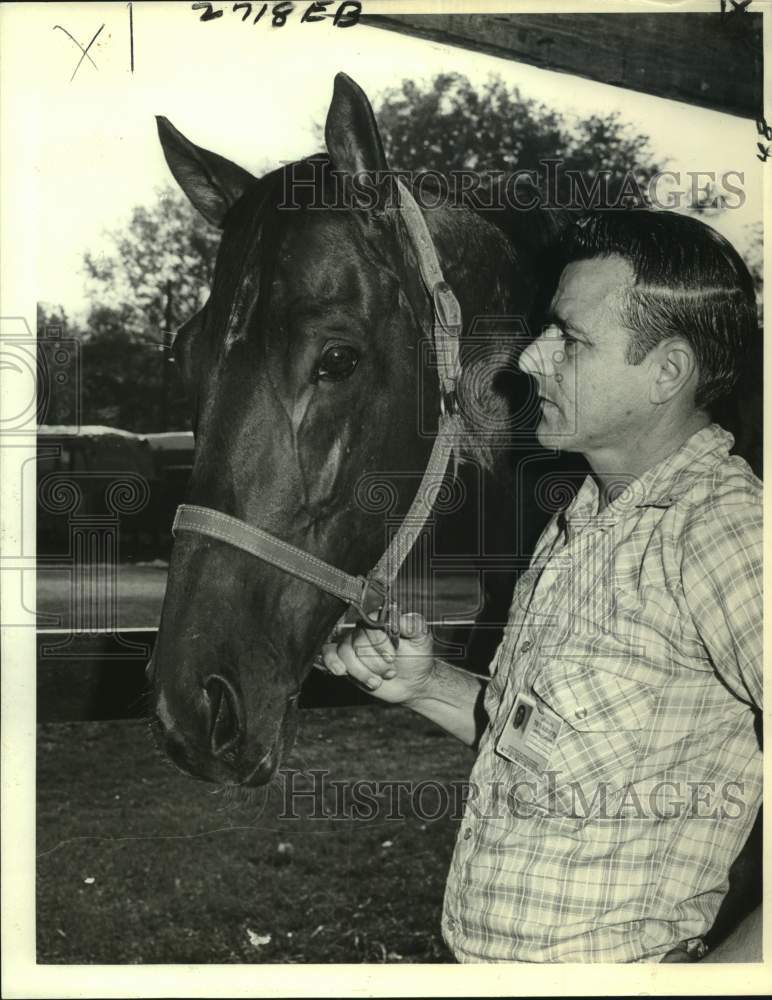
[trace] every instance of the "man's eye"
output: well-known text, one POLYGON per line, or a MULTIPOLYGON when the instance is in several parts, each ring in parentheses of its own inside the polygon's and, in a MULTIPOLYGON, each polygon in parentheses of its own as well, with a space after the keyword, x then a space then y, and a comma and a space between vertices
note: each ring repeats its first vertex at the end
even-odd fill
POLYGON ((357 353, 351 346, 344 344, 334 344, 325 349, 317 366, 314 373, 316 379, 321 379, 329 381, 337 381, 342 380, 350 376, 358 364, 359 358, 357 353))
POLYGON ((578 343, 577 339, 570 334, 563 328, 552 322, 543 325, 541 331, 541 336, 560 340, 567 347, 572 347, 578 343))

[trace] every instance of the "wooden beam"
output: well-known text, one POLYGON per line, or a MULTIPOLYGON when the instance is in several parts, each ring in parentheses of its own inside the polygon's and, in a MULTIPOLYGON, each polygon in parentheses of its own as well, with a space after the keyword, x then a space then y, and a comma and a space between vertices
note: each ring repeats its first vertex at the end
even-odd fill
POLYGON ((734 13, 588 14, 535 15, 531 14, 363 15, 362 23, 590 79, 731 114, 754 119, 762 116, 763 98, 762 14, 747 11, 734 13))

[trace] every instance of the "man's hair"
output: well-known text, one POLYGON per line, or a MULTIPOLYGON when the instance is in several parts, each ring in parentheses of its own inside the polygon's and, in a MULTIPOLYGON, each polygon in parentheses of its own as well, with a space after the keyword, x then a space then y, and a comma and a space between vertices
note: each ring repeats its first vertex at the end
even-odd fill
POLYGON ((578 260, 619 255, 633 265, 634 285, 622 296, 620 318, 632 333, 625 361, 637 366, 662 339, 680 336, 692 346, 699 368, 694 404, 702 408, 733 390, 758 329, 753 281, 747 267, 732 245, 711 227, 693 217, 660 210, 638 209, 625 211, 589 212, 566 230, 560 257, 562 266, 578 260))

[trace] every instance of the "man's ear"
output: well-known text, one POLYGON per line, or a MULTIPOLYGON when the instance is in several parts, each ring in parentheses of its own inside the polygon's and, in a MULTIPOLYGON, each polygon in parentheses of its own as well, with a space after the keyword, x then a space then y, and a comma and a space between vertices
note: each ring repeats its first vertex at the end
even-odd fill
POLYGON ((163 116, 156 117, 159 136, 166 160, 173 175, 188 198, 205 219, 218 228, 222 228, 224 218, 228 211, 255 179, 249 172, 227 159, 193 144, 163 116))
POLYGON ((343 72, 336 74, 333 95, 325 124, 325 137, 328 152, 335 168, 350 175, 366 172, 371 173, 388 170, 382 143, 371 105, 363 90, 343 72))
POLYGON ((652 364, 653 379, 650 394, 651 403, 666 403, 676 395, 690 380, 694 380, 695 386, 698 376, 698 366, 693 349, 687 341, 679 338, 673 338, 660 343, 653 349, 652 364))

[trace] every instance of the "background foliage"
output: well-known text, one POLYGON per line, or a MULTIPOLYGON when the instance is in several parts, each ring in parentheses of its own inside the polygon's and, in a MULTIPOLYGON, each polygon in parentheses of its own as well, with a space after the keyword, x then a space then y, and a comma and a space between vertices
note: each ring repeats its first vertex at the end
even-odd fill
MULTIPOLYGON (((84 268, 91 305, 83 322, 72 322, 61 307, 43 303, 39 309, 38 326, 43 362, 52 356, 63 337, 78 341, 81 361, 82 422, 111 425, 138 432, 189 428, 185 395, 167 351, 172 331, 201 306, 209 288, 219 234, 198 215, 178 190, 169 187, 159 190, 153 204, 135 207, 125 228, 108 234, 109 252, 84 254, 84 268)), ((562 160, 561 177, 569 170, 578 171, 588 189, 601 171, 608 172, 610 196, 614 199, 628 176, 645 190, 646 182, 662 166, 652 154, 649 137, 636 132, 616 114, 578 118, 564 115, 522 94, 495 75, 478 90, 461 74, 445 72, 424 85, 408 80, 384 92, 374 105, 389 164, 396 169, 452 171, 457 170, 494 171, 537 170, 544 159, 562 160)), ((42 423, 69 423, 75 418, 71 387, 52 383, 42 423)), ((761 292, 761 224, 749 236, 748 262, 761 292)), ((695 210, 711 218, 718 212, 707 197, 695 210)), ((323 128, 318 124, 315 135, 323 146, 323 128)))

